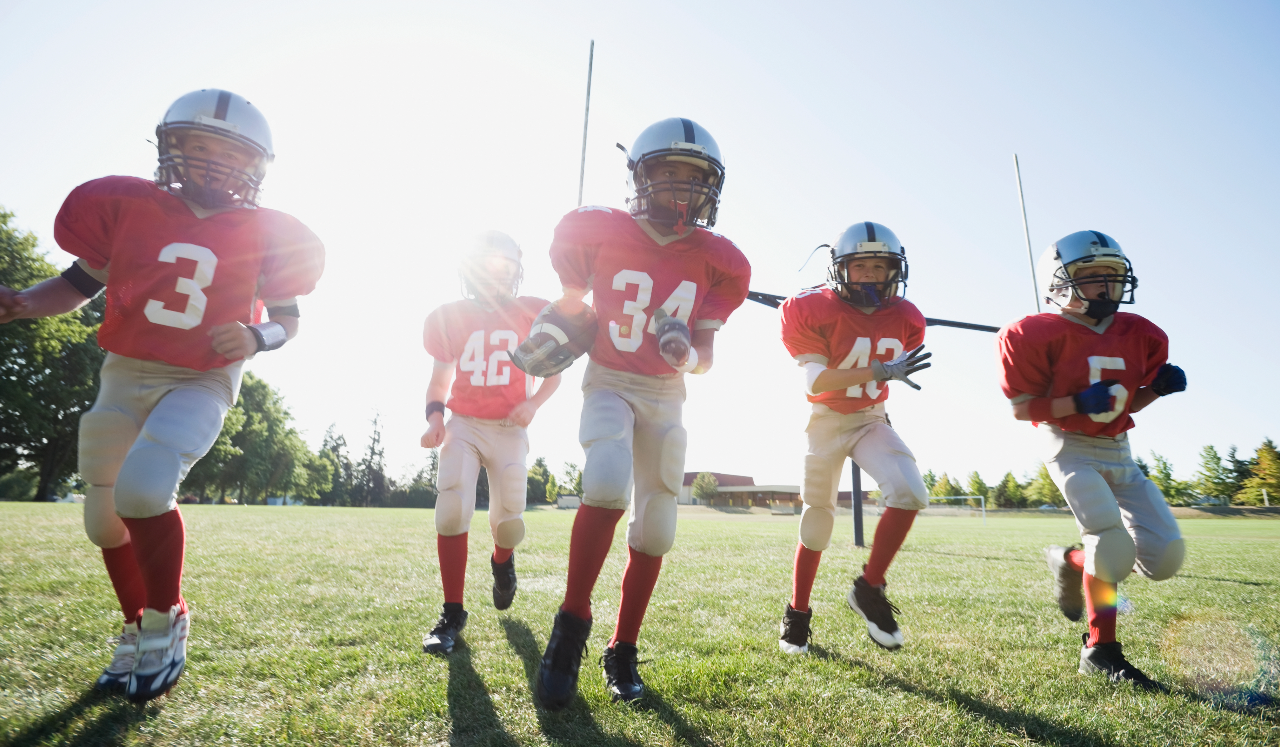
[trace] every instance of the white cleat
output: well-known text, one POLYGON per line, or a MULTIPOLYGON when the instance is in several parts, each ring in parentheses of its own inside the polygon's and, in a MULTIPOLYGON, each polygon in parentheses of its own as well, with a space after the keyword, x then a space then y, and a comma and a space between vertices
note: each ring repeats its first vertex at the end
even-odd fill
POLYGON ((112 640, 116 645, 112 660, 95 683, 95 689, 105 691, 125 691, 135 662, 138 638, 138 623, 126 623, 123 627, 121 635, 112 640))
POLYGON ((189 612, 182 612, 180 607, 176 605, 166 612, 145 608, 141 621, 136 660, 126 688, 126 697, 136 702, 145 702, 167 693, 185 669, 185 654, 190 622, 189 612))

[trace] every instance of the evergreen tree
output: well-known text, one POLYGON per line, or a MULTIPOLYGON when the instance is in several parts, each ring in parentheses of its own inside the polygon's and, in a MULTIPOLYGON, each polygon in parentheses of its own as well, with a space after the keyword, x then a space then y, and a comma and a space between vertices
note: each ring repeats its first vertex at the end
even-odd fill
POLYGON ((1263 490, 1267 492, 1267 502, 1274 506, 1280 504, 1280 455, 1274 442, 1268 437, 1257 450, 1251 476, 1244 481, 1243 489, 1235 497, 1235 503, 1259 506, 1264 505, 1263 490))
POLYGON ((986 485, 977 471, 970 473, 967 483, 967 495, 988 497, 990 491, 990 487, 986 485))
POLYGON ((719 494, 718 485, 718 481, 711 473, 705 472, 701 472, 695 478, 692 484, 692 493, 693 497, 710 505, 711 501, 719 494))
MULTIPOLYGON (((338 506, 351 506, 351 494, 355 481, 355 466, 346 452, 347 444, 343 436, 335 432, 335 426, 331 425, 326 432, 318 457, 328 462, 332 473, 331 485, 328 490, 319 491, 318 501, 321 505, 338 506)), ((434 487, 434 475, 429 481, 434 487)))
POLYGON ((557 477, 553 474, 549 473, 547 479, 545 492, 548 503, 557 504, 561 489, 557 482, 557 477))
POLYGON ((936 480, 930 491, 930 495, 937 497, 948 497, 965 495, 964 490, 960 485, 950 480, 949 476, 944 471, 936 480))
POLYGON ((547 489, 547 480, 551 476, 543 457, 537 457, 532 465, 528 470, 526 501, 527 505, 539 505, 548 502, 547 489))
POLYGON ((1201 450, 1201 467, 1193 484, 1194 489, 1202 495, 1224 503, 1229 503, 1232 496, 1236 492, 1234 479, 1230 469, 1224 465, 1214 446, 1208 445, 1201 450))
POLYGON ((1152 458, 1155 465, 1154 469, 1148 476, 1157 486, 1164 495, 1166 500, 1170 505, 1181 506, 1193 504, 1195 496, 1190 482, 1175 479, 1173 475, 1173 469, 1170 462, 1159 454, 1152 452, 1152 458))
POLYGON ((999 484, 990 491, 989 500, 998 508, 1020 508, 1026 506, 1026 499, 1022 486, 1011 472, 1007 472, 999 484))
POLYGON ((1047 467, 1042 463, 1036 475, 1025 485, 1024 492, 1027 497, 1027 506, 1051 505, 1060 507, 1067 504, 1060 491, 1050 476, 1047 467))
POLYGON ((930 469, 925 472, 922 476, 922 479, 927 491, 930 495, 933 495, 933 491, 938 479, 934 472, 930 469))
POLYGON ((375 415, 372 424, 373 428, 368 447, 362 459, 356 465, 351 495, 352 505, 364 507, 386 506, 393 486, 385 472, 385 456, 381 441, 380 415, 375 415))
POLYGON ((1257 463, 1256 458, 1237 459, 1237 449, 1233 444, 1229 450, 1227 458, 1232 482, 1230 494, 1233 498, 1244 489, 1245 481, 1253 476, 1253 469, 1257 463))
POLYGON ((563 480, 559 485, 561 492, 567 492, 573 495, 582 496, 582 472, 575 463, 566 463, 564 467, 563 476, 563 480))

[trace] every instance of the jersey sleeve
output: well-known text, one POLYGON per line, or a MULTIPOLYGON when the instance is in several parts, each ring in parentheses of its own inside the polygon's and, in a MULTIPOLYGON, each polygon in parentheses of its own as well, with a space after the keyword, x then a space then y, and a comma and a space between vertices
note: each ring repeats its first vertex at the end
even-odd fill
POLYGON ((594 239, 589 227, 590 214, 582 212, 596 210, 593 208, 582 208, 565 216, 556 227, 550 253, 552 265, 560 279, 562 287, 583 290, 590 290, 595 268, 595 261, 600 245, 599 241, 594 239))
POLYGON ((830 360, 830 348, 827 336, 811 314, 807 313, 806 305, 800 298, 792 297, 783 303, 781 310, 781 333, 782 341, 788 352, 792 357, 802 362, 816 362, 828 365, 830 360))
POLYGON ((914 350, 924 343, 926 328, 926 321, 919 309, 912 305, 905 316, 906 335, 904 340, 905 352, 914 350))
POLYGON ((1145 373, 1141 386, 1146 387, 1151 385, 1163 365, 1168 362, 1168 337, 1157 325, 1151 324, 1148 339, 1148 346, 1145 373))
POLYGON ((1001 330, 997 337, 997 352, 1001 368, 1001 387, 1006 398, 1013 399, 1023 395, 1044 396, 1049 391, 1052 379, 1052 369, 1046 345, 1038 344, 1028 336, 1020 323, 1016 323, 1001 330))
POLYGON ((450 363, 456 359, 449 341, 448 332, 447 306, 441 306, 432 312, 425 321, 423 337, 425 350, 435 359, 443 362, 450 363))
POLYGON ((115 231, 131 197, 131 179, 122 177, 105 177, 78 186, 66 198, 55 219, 54 232, 56 242, 65 251, 82 259, 94 270, 103 270, 110 261, 115 231))
POLYGON ((699 309, 695 328, 717 328, 728 320, 729 316, 747 299, 751 275, 751 268, 745 257, 734 247, 728 264, 717 273, 699 309))
POLYGON ((317 236, 298 220, 281 213, 272 215, 272 225, 267 237, 268 245, 262 268, 263 281, 258 294, 270 307, 275 302, 288 301, 298 296, 306 295, 314 289, 323 272, 325 258, 323 245, 317 236))

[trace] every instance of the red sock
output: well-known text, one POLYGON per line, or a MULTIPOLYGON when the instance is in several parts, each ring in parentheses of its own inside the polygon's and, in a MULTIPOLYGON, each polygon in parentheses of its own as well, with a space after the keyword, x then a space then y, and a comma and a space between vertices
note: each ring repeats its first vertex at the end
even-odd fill
POLYGON ((802 543, 798 543, 794 560, 793 581, 793 593, 790 606, 797 611, 808 612, 810 608, 810 598, 822 552, 808 549, 802 543))
POLYGON ((1084 551, 1080 549, 1071 549, 1066 554, 1065 558, 1068 565, 1075 570, 1083 572, 1084 567, 1085 555, 1084 551))
POLYGON ((126 623, 137 622, 142 610, 146 605, 146 593, 143 581, 131 543, 127 542, 117 548, 103 548, 102 553, 107 572, 120 604, 126 623))
POLYGON ((890 507, 885 510, 878 523, 874 537, 871 555, 863 571, 863 576, 869 584, 875 586, 884 585, 886 571, 910 530, 917 512, 913 510, 907 510, 890 507))
POLYGON ((181 580, 183 569, 185 545, 185 527, 180 511, 174 510, 149 518, 121 518, 129 531, 133 550, 146 595, 146 607, 165 613, 173 606, 178 604, 185 612, 186 606, 181 594, 181 580))
POLYGON ((513 553, 513 548, 505 548, 495 545, 492 557, 494 563, 501 564, 507 562, 511 557, 513 553))
POLYGON ((582 505, 577 511, 571 534, 566 594, 561 609, 581 619, 591 619, 590 596, 611 545, 616 525, 624 513, 624 509, 608 509, 582 505))
POLYGON ((1116 583, 1102 581, 1086 573, 1083 578, 1089 634, 1088 647, 1100 643, 1116 642, 1116 624, 1118 587, 1116 583))
POLYGON ((638 639, 638 634, 662 565, 662 556, 653 556, 642 553, 628 546, 628 561, 622 578, 622 591, 617 622, 614 635, 610 645, 619 642, 635 645, 638 639))
POLYGON ((453 536, 437 535, 437 548, 445 603, 453 603, 462 604, 463 601, 467 558, 467 550, 468 532, 453 536))

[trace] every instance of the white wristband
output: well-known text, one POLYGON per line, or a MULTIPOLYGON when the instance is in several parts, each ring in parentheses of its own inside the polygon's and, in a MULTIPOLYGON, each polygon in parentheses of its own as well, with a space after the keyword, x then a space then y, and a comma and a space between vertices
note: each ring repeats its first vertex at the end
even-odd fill
POLYGON ((696 348, 690 346, 689 353, 686 363, 674 369, 680 373, 687 373, 692 371, 698 364, 699 360, 696 348))

